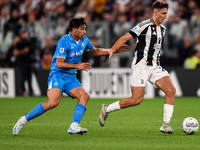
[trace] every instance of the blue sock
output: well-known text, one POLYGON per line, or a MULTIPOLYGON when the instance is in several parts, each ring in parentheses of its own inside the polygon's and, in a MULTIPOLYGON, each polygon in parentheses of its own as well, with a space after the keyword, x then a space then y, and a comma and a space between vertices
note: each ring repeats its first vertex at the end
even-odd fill
POLYGON ((43 107, 42 104, 43 103, 39 103, 36 107, 31 110, 25 117, 27 120, 28 121, 35 118, 36 117, 40 116, 41 115, 45 112, 46 112, 43 107))
POLYGON ((86 110, 86 107, 85 106, 81 104, 77 104, 74 110, 74 117, 73 115, 72 123, 75 122, 79 124, 86 110))

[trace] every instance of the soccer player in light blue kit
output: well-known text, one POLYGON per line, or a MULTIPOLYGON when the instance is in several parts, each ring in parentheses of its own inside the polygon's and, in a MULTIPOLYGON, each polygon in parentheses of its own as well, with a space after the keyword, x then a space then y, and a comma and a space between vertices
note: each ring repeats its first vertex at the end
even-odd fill
MULTIPOLYGON (((47 111, 57 106, 58 106, 63 92, 67 94, 71 97, 76 99, 79 101, 75 107, 72 122, 68 130, 68 134, 77 134, 81 135, 87 133, 88 130, 79 126, 79 124, 86 110, 86 105, 90 97, 76 77, 77 70, 83 70, 87 71, 92 68, 92 64, 88 63, 80 63, 81 58, 84 51, 88 51, 91 55, 98 56, 108 55, 105 49, 101 48, 96 48, 90 43, 89 39, 85 36, 86 32, 86 23, 83 18, 75 18, 70 21, 69 25, 69 29, 70 33, 64 36, 59 40, 52 62, 51 70, 49 74, 48 83, 48 89, 47 91, 48 101, 40 103, 27 114, 21 117, 20 118, 13 128, 13 135, 18 135, 21 130, 26 123, 35 118, 41 115, 47 111)), ((116 52, 118 53, 122 51, 127 50, 128 46, 123 44, 116 52)))

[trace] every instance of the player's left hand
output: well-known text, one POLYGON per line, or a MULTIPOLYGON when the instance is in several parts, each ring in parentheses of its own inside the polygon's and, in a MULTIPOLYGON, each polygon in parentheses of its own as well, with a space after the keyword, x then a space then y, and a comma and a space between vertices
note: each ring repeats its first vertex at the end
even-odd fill
POLYGON ((77 68, 79 70, 83 70, 87 71, 91 69, 92 68, 92 64, 91 64, 87 62, 88 63, 80 63, 77 68))
POLYGON ((111 49, 107 49, 106 51, 109 55, 109 59, 112 57, 113 53, 120 53, 120 52, 128 50, 129 46, 125 44, 123 44, 120 48, 115 51, 111 49))

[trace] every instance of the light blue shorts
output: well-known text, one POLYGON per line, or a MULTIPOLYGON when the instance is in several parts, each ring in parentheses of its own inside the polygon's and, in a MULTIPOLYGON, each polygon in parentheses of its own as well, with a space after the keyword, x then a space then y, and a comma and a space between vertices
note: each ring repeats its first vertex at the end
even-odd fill
POLYGON ((75 76, 69 76, 64 78, 56 75, 51 75, 48 79, 48 87, 47 91, 48 90, 52 88, 59 88, 63 94, 63 92, 65 93, 72 98, 74 98, 69 95, 69 92, 73 89, 77 87, 82 86, 82 85, 79 81, 75 76))

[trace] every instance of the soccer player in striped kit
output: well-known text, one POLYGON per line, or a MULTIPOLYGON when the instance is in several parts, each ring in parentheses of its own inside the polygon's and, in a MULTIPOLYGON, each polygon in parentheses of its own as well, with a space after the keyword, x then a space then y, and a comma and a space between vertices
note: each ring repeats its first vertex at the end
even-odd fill
POLYGON ((165 94, 164 111, 163 119, 163 123, 159 130, 162 132, 171 134, 175 132, 170 126, 170 122, 173 112, 174 108, 175 94, 176 90, 172 83, 168 72, 160 66, 159 57, 160 59, 160 51, 163 41, 164 36, 166 32, 166 28, 162 25, 163 21, 167 18, 168 8, 168 3, 164 2, 157 1, 152 4, 153 15, 152 18, 146 20, 140 23, 134 27, 127 33, 123 36, 118 39, 111 49, 106 50, 109 54, 109 59, 115 51, 125 43, 132 38, 137 38, 137 44, 135 50, 135 55, 133 59, 131 68, 132 72, 130 84, 132 95, 131 97, 125 98, 109 105, 103 104, 101 106, 99 121, 101 126, 104 126, 106 118, 108 117, 108 114, 114 111, 133 106, 139 105, 143 101, 146 83, 148 81, 156 87, 160 88, 165 94))

